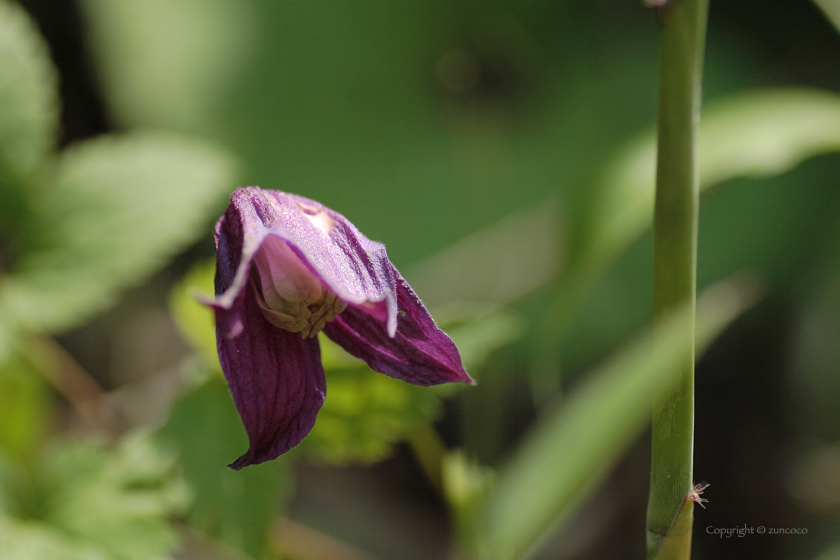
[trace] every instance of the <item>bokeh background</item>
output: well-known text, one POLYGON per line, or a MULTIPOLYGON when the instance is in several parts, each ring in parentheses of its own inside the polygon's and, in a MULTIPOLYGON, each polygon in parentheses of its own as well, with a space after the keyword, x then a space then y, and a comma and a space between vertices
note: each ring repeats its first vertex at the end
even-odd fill
MULTIPOLYGON (((0 275, 0 449, 0 558, 134 559, 155 558, 424 559, 470 557, 463 504, 509 463, 534 426, 560 408, 594 369, 651 322, 652 250, 649 191, 613 193, 650 151, 657 110, 658 13, 636 1, 455 0, 427 2, 255 0, 26 0, 19 3, 34 21, 56 70, 44 66, 35 84, 55 84, 58 102, 42 102, 46 131, 51 110, 59 125, 43 135, 42 164, 19 171, 0 166, 0 275), (213 355, 212 328, 192 295, 210 290, 213 223, 239 184, 285 190, 313 198, 345 215, 368 237, 386 243, 390 257, 460 346, 477 387, 418 391, 378 377, 327 345, 328 399, 313 435, 285 459, 234 473, 224 468, 248 446, 213 355), (642 208, 626 225, 622 211, 642 208)), ((830 0, 712 0, 704 79, 704 104, 718 128, 708 133, 714 168, 700 206, 699 287, 747 270, 762 286, 762 297, 723 333, 700 360, 697 374, 696 477, 709 482, 707 509, 695 510, 694 558, 840 559, 840 155, 840 3, 830 0), (706 528, 807 528, 807 535, 718 536, 706 528)), ((643 556, 649 444, 643 430, 627 436, 533 553, 535 558, 628 558, 643 556)))

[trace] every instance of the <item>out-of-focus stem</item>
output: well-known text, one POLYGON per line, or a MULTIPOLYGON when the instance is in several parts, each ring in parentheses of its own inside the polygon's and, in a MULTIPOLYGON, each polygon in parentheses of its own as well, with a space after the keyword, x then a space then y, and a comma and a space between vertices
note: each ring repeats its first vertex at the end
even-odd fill
POLYGON ((23 354, 44 376, 67 401, 90 428, 109 433, 115 431, 113 411, 109 405, 105 393, 93 378, 63 347, 50 337, 39 335, 31 335, 22 344, 23 354))
MULTIPOLYGON (((661 320, 674 310, 687 304, 693 307, 695 299, 699 177, 696 161, 696 134, 700 112, 703 53, 709 0, 672 0, 661 12, 663 28, 661 40, 657 175, 654 227, 654 314, 656 320, 661 320)), ((680 378, 673 386, 665 387, 654 397, 653 409, 651 481, 647 520, 648 559, 655 557, 684 500, 693 487, 694 383, 694 352, 690 353, 680 367, 680 378)), ((694 330, 692 322, 683 335, 693 344, 694 330)), ((690 558, 690 539, 686 548, 673 558, 690 558)))
POLYGON ((408 436, 408 441, 417 460, 431 485, 438 491, 442 493, 442 464, 446 451, 445 445, 433 425, 428 423, 422 425, 408 436))

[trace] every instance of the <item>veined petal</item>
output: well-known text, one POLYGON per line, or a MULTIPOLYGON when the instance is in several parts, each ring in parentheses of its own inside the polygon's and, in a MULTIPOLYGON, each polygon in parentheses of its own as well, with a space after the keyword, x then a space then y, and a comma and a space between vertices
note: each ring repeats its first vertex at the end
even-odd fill
POLYGON ((395 333, 397 321, 396 283, 384 245, 369 240, 341 215, 315 201, 283 192, 249 187, 237 189, 231 196, 231 204, 215 228, 218 259, 215 306, 229 308, 247 283, 254 256, 268 236, 274 236, 284 241, 317 278, 343 301, 384 322, 390 334, 395 333))
POLYGON ((463 368, 458 350, 450 338, 438 328, 420 300, 405 280, 391 267, 396 279, 399 311, 395 336, 389 336, 380 321, 356 308, 348 308, 325 327, 324 333, 354 356, 363 360, 376 371, 416 385, 428 386, 450 382, 475 383, 463 368))
POLYGON ((221 364, 231 390, 233 398, 248 435, 250 444, 247 452, 229 466, 235 470, 274 459, 299 443, 309 432, 324 401, 326 392, 325 379, 317 339, 302 339, 300 335, 274 327, 264 318, 256 300, 254 283, 250 280, 229 309, 214 306, 217 323, 217 343, 221 364), (240 324, 233 334, 225 327, 233 321, 240 324))

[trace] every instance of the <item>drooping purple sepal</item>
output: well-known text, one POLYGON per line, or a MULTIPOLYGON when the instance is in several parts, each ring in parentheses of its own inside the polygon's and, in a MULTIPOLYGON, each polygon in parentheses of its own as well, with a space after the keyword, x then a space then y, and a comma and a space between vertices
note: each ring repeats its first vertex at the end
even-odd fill
POLYGON ((229 466, 235 470, 274 459, 299 443, 312 428, 326 395, 326 384, 317 339, 303 339, 298 334, 276 328, 264 319, 253 293, 254 284, 250 281, 230 310, 215 308, 217 322, 223 324, 229 319, 227 315, 236 314, 242 326, 241 332, 230 338, 224 337, 221 331, 217 332, 217 344, 221 365, 231 389, 233 398, 249 438, 249 450, 229 466))
POLYGON ((351 354, 364 361, 376 371, 416 385, 427 386, 451 382, 475 383, 463 368, 458 350, 450 338, 437 327, 425 307, 405 280, 393 269, 396 278, 399 310, 396 334, 392 337, 387 334, 380 323, 370 316, 356 309, 348 308, 324 329, 325 334, 351 354))

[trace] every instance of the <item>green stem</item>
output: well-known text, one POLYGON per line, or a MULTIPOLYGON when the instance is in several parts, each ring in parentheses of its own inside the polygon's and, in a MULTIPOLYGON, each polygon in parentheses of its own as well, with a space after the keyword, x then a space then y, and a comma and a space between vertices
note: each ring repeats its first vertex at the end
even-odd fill
MULTIPOLYGON (((663 24, 660 59, 657 178, 654 225, 654 319, 660 321, 672 311, 685 304, 694 305, 696 286, 696 263, 699 183, 696 162, 696 132, 700 113, 701 83, 708 0, 674 0, 666 7, 661 9, 663 24)), ((655 557, 683 502, 693 486, 694 378, 694 351, 682 363, 679 381, 654 396, 653 409, 651 481, 647 520, 648 559, 655 557)), ((685 548, 676 558, 690 558, 690 537, 685 548)), ((694 343, 693 322, 683 335, 694 343)))
POLYGON ((56 341, 48 336, 32 334, 25 339, 19 349, 36 370, 40 372, 67 401, 89 428, 106 433, 115 434, 119 431, 116 422, 115 411, 110 407, 106 394, 93 377, 56 341))
POLYGON ((407 439, 417 460, 429 482, 437 491, 442 492, 442 465, 446 450, 445 444, 432 424, 425 423, 408 435, 407 439))

